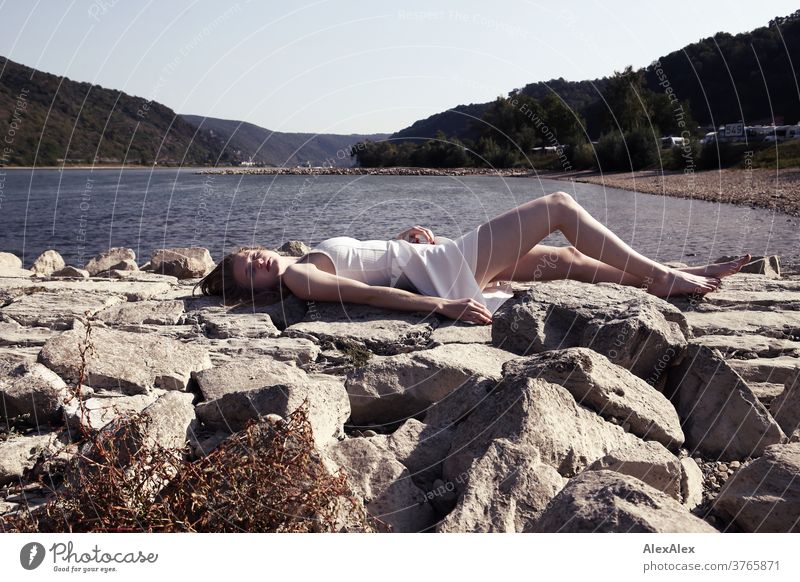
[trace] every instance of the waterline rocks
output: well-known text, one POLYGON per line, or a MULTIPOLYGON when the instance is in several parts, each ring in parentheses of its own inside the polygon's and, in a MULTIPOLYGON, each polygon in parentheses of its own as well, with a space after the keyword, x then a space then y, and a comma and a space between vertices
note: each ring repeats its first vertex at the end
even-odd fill
POLYGON ((35 274, 46 276, 65 268, 65 263, 63 258, 56 250, 47 250, 42 253, 33 263, 30 270, 35 274))
POLYGON ((84 268, 91 276, 95 276, 102 272, 112 269, 118 269, 123 270, 132 264, 126 261, 131 261, 135 266, 136 255, 132 249, 123 247, 113 247, 108 250, 97 255, 87 262, 84 268))
POLYGON ((185 248, 172 248, 155 250, 151 255, 150 268, 154 273, 174 276, 180 279, 187 279, 205 276, 214 268, 215 264, 208 250, 200 247, 189 247, 185 248))

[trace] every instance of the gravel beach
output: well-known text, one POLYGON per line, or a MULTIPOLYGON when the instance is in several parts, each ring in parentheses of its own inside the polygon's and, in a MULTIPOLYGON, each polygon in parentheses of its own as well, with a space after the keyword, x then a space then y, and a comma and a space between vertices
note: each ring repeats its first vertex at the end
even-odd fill
POLYGON ((775 169, 755 168, 751 169, 726 169, 689 173, 678 172, 646 171, 598 174, 594 172, 548 175, 551 178, 591 183, 640 192, 736 204, 742 204, 777 210, 793 216, 800 216, 800 168, 783 169, 779 171, 775 169))

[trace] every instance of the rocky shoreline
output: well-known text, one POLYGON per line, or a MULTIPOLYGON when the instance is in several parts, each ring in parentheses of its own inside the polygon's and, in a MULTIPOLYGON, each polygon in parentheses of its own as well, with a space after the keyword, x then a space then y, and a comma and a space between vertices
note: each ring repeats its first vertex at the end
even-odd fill
MULTIPOLYGON (((192 285, 215 264, 206 249, 157 249, 142 266, 131 249, 112 249, 81 266, 66 266, 56 251, 47 251, 26 270, 16 256, 0 252, 0 386, 6 421, 0 428, 0 530, 18 532, 21 516, 42 516, 57 498, 72 471, 89 471, 91 452, 81 447, 80 434, 115 435, 120 419, 143 414, 149 422, 132 440, 184 451, 183 467, 207 467, 196 474, 216 473, 207 463, 234 441, 263 447, 249 436, 255 422, 279 428, 307 405, 312 453, 300 468, 344 476, 356 505, 377 521, 377 532, 787 532, 800 527, 800 276, 781 274, 776 257, 751 264, 750 271, 726 278, 722 289, 703 298, 660 299, 632 287, 564 281, 513 284, 515 294, 497 312, 492 326, 474 326, 423 313, 392 312, 361 305, 301 301, 293 296, 274 306, 223 308, 216 298, 192 296, 192 285)), ((178 470, 146 483, 148 490, 169 500, 188 479, 178 470)), ((361 531, 357 525, 320 523, 320 531, 361 531)), ((278 251, 298 255, 308 250, 295 240, 278 251)), ((212 504, 209 497, 191 502, 212 504)))
POLYGON ((351 167, 309 167, 297 166, 295 167, 237 167, 209 169, 193 172, 197 174, 228 175, 361 175, 402 176, 484 176, 507 177, 527 177, 536 175, 534 171, 522 169, 466 168, 434 168, 412 167, 381 167, 373 168, 351 167))

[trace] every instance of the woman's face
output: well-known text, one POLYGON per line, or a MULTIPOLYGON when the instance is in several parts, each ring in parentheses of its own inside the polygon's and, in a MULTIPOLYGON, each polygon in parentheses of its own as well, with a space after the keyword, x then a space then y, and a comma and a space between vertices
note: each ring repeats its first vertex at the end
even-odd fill
POLYGON ((244 251, 236 254, 233 263, 233 273, 235 281, 243 288, 257 292, 263 291, 277 286, 279 266, 278 261, 278 254, 272 251, 260 249, 244 251))

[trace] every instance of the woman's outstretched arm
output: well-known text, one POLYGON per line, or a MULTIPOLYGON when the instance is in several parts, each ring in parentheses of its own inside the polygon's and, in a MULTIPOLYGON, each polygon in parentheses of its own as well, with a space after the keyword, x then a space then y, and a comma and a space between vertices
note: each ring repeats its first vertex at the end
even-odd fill
POLYGON ((345 277, 341 277, 325 272, 310 264, 296 264, 288 267, 283 276, 283 281, 292 293, 305 300, 359 303, 381 308, 405 311, 416 311, 440 314, 453 319, 485 323, 491 322, 491 315, 486 307, 471 299, 452 300, 439 297, 421 295, 393 287, 370 285, 345 277))

